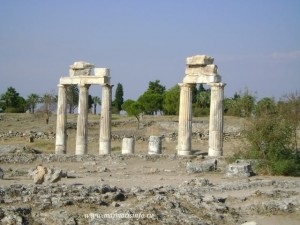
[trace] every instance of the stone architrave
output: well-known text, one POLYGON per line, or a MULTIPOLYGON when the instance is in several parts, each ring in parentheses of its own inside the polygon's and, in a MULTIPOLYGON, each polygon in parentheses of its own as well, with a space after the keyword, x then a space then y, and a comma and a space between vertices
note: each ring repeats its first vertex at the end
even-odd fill
POLYGON ((56 136, 56 140, 55 153, 58 154, 65 154, 66 152, 67 141, 66 126, 67 119, 66 108, 66 86, 64 85, 59 84, 58 87, 58 93, 57 112, 57 117, 56 136))
POLYGON ((87 149, 88 121, 88 90, 90 85, 84 84, 85 85, 80 84, 79 87, 79 96, 78 113, 77 124, 76 145, 76 155, 83 155, 87 153, 87 149))
POLYGON ((106 84, 102 86, 102 101, 101 108, 100 127, 99 148, 99 155, 103 155, 110 154, 111 150, 111 107, 112 89, 113 85, 106 84))
POLYGON ((192 127, 192 88, 195 84, 189 84, 181 83, 180 85, 179 83, 180 89, 180 100, 179 117, 178 138, 178 144, 177 148, 178 151, 178 155, 191 155, 191 149, 192 127))
POLYGON ((224 109, 223 105, 224 93, 224 88, 226 84, 222 83, 213 83, 209 84, 211 88, 211 95, 210 112, 209 133, 209 148, 208 155, 211 156, 222 156, 223 154, 223 115, 224 109))

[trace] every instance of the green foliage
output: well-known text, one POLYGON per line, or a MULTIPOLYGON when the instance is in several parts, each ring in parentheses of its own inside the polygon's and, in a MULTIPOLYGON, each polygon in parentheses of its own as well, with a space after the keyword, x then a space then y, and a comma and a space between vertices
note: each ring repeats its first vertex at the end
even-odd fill
POLYGON ((257 110, 256 117, 251 120, 251 124, 248 128, 246 134, 246 138, 251 146, 247 150, 239 155, 240 157, 254 159, 258 159, 259 161, 258 168, 261 173, 268 173, 272 175, 289 175, 300 176, 300 155, 297 143, 297 130, 299 127, 300 120, 299 116, 300 106, 300 99, 298 95, 298 98, 293 98, 281 103, 277 105, 270 99, 265 98, 260 101, 256 108, 257 110))
POLYGON ((163 107, 163 95, 165 91, 165 87, 159 84, 160 82, 161 81, 157 80, 154 82, 149 82, 149 86, 146 92, 143 93, 138 99, 138 101, 142 106, 144 110, 144 113, 147 114, 152 115, 159 111, 162 111, 163 107))
POLYGON ((226 115, 234 116, 247 117, 251 116, 254 112, 255 108, 255 97, 247 90, 243 91, 245 92, 238 94, 236 92, 233 98, 228 98, 224 100, 224 106, 226 115))
POLYGON ((13 112, 20 113, 25 112, 26 104, 26 102, 24 98, 18 95, 20 94, 12 87, 9 87, 5 93, 1 95, 0 100, 0 108, 6 112, 13 112))
POLYGON ((28 109, 29 109, 30 113, 34 113, 35 111, 35 109, 40 100, 40 99, 39 95, 33 93, 29 95, 26 101, 28 109))
POLYGON ((138 129, 139 127, 140 119, 139 117, 140 115, 144 110, 143 106, 137 101, 136 101, 129 99, 123 103, 122 108, 125 112, 126 111, 129 116, 133 116, 137 119, 138 123, 138 129))
POLYGON ((113 106, 119 113, 122 109, 122 105, 124 102, 123 95, 124 95, 123 91, 123 87, 121 83, 118 83, 117 86, 115 94, 115 98, 113 102, 113 106))
POLYGON ((146 90, 154 93, 160 94, 162 95, 165 91, 166 88, 164 88, 166 87, 160 84, 160 80, 156 80, 153 82, 150 81, 148 86, 148 90, 146 90))
POLYGON ((166 91, 165 92, 163 98, 163 110, 165 115, 178 115, 179 113, 180 94, 180 89, 179 85, 175 85, 175 86, 166 91))
POLYGON ((78 107, 79 97, 79 90, 78 85, 74 84, 70 85, 68 85, 66 89, 66 92, 67 104, 69 108, 69 113, 74 113, 74 110, 78 107))
POLYGON ((93 113, 96 114, 97 105, 99 105, 97 104, 101 105, 101 101, 99 97, 98 96, 94 96, 92 97, 93 109, 93 113))

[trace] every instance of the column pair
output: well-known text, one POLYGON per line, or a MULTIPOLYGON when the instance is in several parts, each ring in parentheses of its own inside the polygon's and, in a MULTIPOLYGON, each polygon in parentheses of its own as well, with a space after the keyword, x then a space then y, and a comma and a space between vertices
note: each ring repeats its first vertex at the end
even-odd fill
MULTIPOLYGON (((224 88, 225 84, 221 83, 211 83, 211 95, 210 112, 209 135, 209 147, 208 156, 221 156, 223 153, 223 108, 224 88)), ((178 155, 191 155, 192 153, 191 145, 192 133, 192 88, 194 84, 187 83, 179 84, 180 88, 180 104, 179 115, 178 138, 178 155)))
MULTIPOLYGON (((75 155, 82 155, 87 153, 87 149, 88 119, 88 90, 90 85, 84 84, 79 84, 79 95, 78 114, 77 123, 76 146, 76 150, 75 155)), ((58 92, 57 115, 56 139, 55 154, 66 154, 67 142, 66 126, 67 118, 66 113, 67 109, 66 105, 67 100, 66 95, 66 86, 59 84, 58 87, 58 92)))

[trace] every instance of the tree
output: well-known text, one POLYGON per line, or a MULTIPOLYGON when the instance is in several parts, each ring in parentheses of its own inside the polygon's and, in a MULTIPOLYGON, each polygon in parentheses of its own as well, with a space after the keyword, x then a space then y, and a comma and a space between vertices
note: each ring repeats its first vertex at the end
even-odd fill
POLYGON ((117 110, 119 113, 122 109, 122 104, 124 103, 123 94, 124 94, 123 91, 123 87, 121 83, 118 83, 117 86, 115 94, 115 98, 113 102, 113 105, 117 110))
POLYGON ((156 80, 153 82, 149 81, 151 82, 149 82, 147 91, 150 91, 155 93, 160 94, 162 95, 165 91, 166 88, 160 84, 160 80, 156 80))
POLYGON ((35 109, 40 100, 40 96, 36 94, 32 93, 28 96, 28 97, 26 101, 29 109, 30 113, 34 113, 35 111, 35 109))
POLYGON ((95 115, 96 113, 96 109, 98 104, 101 105, 101 101, 99 97, 98 96, 94 96, 92 97, 93 105, 93 110, 95 115))
POLYGON ((165 91, 163 99, 163 110, 166 115, 178 115, 179 113, 180 95, 180 89, 179 85, 175 85, 175 86, 166 91, 165 91))
POLYGON ((255 111, 257 116, 268 115, 276 113, 276 104, 274 100, 274 99, 266 97, 257 102, 257 103, 255 107, 255 111))
POLYGON ((145 113, 148 114, 152 115, 158 112, 158 111, 162 111, 163 107, 162 105, 163 103, 163 95, 165 91, 165 86, 163 86, 161 85, 159 80, 157 80, 153 82, 150 81, 149 84, 147 91, 142 94, 138 99, 138 102, 143 106, 144 110, 145 113))
POLYGON ((122 108, 125 112, 126 111, 129 116, 133 116, 137 119, 138 123, 138 130, 140 126, 140 115, 143 111, 144 110, 142 105, 137 101, 136 101, 129 99, 123 103, 122 108))
POLYGON ((46 124, 48 124, 50 116, 55 107, 55 103, 57 102, 57 96, 54 96, 56 95, 49 93, 47 93, 43 95, 40 100, 41 100, 42 106, 41 110, 45 113, 46 119, 46 124))
POLYGON ((88 110, 90 113, 93 106, 94 102, 93 104, 93 97, 90 95, 88 95, 88 110))
POLYGON ((79 92, 78 85, 74 84, 72 84, 67 86, 66 91, 67 104, 69 108, 69 114, 74 113, 74 111, 78 106, 79 96, 79 92))
POLYGON ((0 102, 1 105, 0 106, 5 112, 9 112, 16 113, 25 112, 25 108, 26 102, 24 98, 20 96, 19 95, 15 88, 11 87, 9 87, 5 93, 1 95, 0 102))

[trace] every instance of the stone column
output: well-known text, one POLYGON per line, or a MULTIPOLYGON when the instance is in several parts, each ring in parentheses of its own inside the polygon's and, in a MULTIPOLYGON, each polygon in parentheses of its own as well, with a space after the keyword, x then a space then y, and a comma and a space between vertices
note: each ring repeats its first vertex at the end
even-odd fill
POLYGON ((148 150, 148 154, 152 155, 153 154, 161 154, 162 152, 162 141, 160 136, 150 136, 149 139, 148 150))
POLYGON ((58 93, 57 112, 57 116, 56 133, 56 137, 55 154, 65 154, 66 152, 67 141, 66 126, 67 119, 66 110, 67 110, 66 105, 66 86, 59 84, 58 87, 58 93))
POLYGON ((105 84, 102 87, 102 99, 101 110, 100 127, 99 148, 99 155, 101 155, 110 154, 111 150, 111 109, 112 89, 113 85, 105 84))
POLYGON ((76 146, 76 155, 82 155, 87 154, 87 147, 88 127, 88 90, 90 85, 84 84, 79 84, 79 97, 78 112, 77 125, 76 146))
POLYGON ((123 138, 122 143, 122 154, 134 154, 135 145, 135 141, 133 137, 129 137, 127 138, 123 138))
POLYGON ((180 89, 180 102, 179 115, 178 136, 178 155, 191 155, 191 149, 192 127, 192 88, 194 84, 185 83, 181 83, 180 85, 179 83, 180 89))
POLYGON ((209 133, 209 148, 208 155, 211 156, 222 156, 223 154, 223 116, 224 108, 223 104, 224 94, 224 88, 226 84, 222 83, 213 83, 209 84, 211 87, 211 93, 210 112, 209 133))

